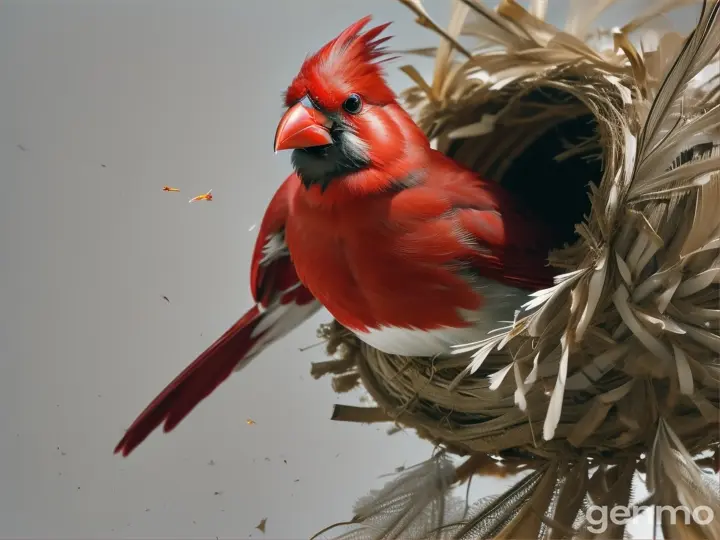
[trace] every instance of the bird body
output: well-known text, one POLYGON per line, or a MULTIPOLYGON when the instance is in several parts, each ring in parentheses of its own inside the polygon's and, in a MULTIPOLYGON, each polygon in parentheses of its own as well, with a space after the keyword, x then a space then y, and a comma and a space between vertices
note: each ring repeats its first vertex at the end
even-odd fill
POLYGON ((345 184, 332 184, 321 194, 319 185, 306 190, 296 176, 290 178, 288 212, 285 228, 285 240, 299 279, 339 322, 369 344, 385 352, 394 354, 428 356, 449 352, 450 346, 480 339, 502 321, 512 320, 515 312, 527 299, 527 292, 549 283, 552 277, 545 264, 548 248, 544 230, 527 221, 512 205, 511 199, 495 184, 482 182, 438 152, 428 149, 426 159, 406 176, 407 183, 395 182, 394 188, 360 195, 348 193, 353 188, 345 184), (519 234, 528 244, 508 245, 510 241, 519 242, 519 234))
POLYGON ((550 286, 556 272, 546 265, 548 253, 555 243, 554 234, 498 184, 481 179, 431 147, 427 137, 399 105, 379 70, 385 53, 379 45, 388 39, 378 37, 387 24, 360 33, 369 21, 367 17, 353 24, 306 61, 284 95, 287 109, 276 130, 275 150, 292 150, 293 173, 285 180, 272 199, 259 229, 251 266, 251 287, 256 305, 156 397, 130 428, 115 450, 127 455, 161 423, 168 432, 228 376, 323 307, 364 342, 390 354, 432 356, 450 353, 452 345, 481 340, 502 321, 511 321, 531 291, 550 286))

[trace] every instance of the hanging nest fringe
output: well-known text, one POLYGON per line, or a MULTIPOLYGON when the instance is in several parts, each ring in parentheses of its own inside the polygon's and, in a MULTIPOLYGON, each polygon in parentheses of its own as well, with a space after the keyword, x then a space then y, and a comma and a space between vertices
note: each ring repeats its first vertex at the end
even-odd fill
POLYGON ((717 62, 720 45, 720 1, 705 0, 696 29, 687 37, 664 32, 653 51, 638 49, 630 39, 671 9, 690 1, 657 1, 651 11, 609 33, 589 33, 590 23, 611 1, 573 0, 564 32, 543 21, 548 1, 535 0, 529 12, 512 0, 491 11, 477 0, 454 0, 448 29, 438 27, 419 0, 400 0, 416 14, 418 23, 442 36, 438 48, 406 51, 435 58, 434 79, 427 83, 412 65, 401 68, 416 83, 402 97, 438 149, 524 198, 557 227, 565 227, 567 243, 550 254, 550 263, 565 270, 552 288, 535 293, 516 318, 483 341, 458 348, 450 359, 408 358, 384 354, 364 344, 335 322, 320 329, 334 360, 313 365, 313 376, 333 374, 335 391, 344 392, 361 383, 377 403, 377 408, 336 406, 334 420, 391 423, 410 428, 442 449, 435 458, 410 470, 358 503, 347 539, 423 538, 623 538, 624 525, 612 525, 601 534, 588 525, 586 510, 592 505, 708 506, 717 518, 706 524, 660 519, 665 538, 720 538, 719 487, 707 470, 720 441, 720 140, 720 80, 717 74, 698 83, 698 73, 717 62), (512 490, 469 507, 453 498, 452 489, 476 474, 506 474, 528 470, 512 490), (644 473, 650 496, 642 502, 633 497, 632 480, 644 473), (447 454, 468 457, 457 469, 447 454), (462 44, 474 40, 471 51, 462 44))

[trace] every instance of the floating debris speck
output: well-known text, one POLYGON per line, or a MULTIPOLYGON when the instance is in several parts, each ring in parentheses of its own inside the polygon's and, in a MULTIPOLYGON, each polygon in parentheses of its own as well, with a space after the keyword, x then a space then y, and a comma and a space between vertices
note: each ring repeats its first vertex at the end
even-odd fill
POLYGON ((206 193, 196 196, 189 200, 189 203, 191 203, 199 201, 211 201, 213 200, 212 189, 206 193))

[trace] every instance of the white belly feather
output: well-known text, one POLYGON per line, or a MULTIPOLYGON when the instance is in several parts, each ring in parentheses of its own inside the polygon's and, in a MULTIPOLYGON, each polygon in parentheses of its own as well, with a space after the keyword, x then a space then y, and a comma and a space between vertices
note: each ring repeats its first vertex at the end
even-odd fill
MULTIPOLYGON (((369 345, 386 353, 408 356, 431 356, 449 354, 453 346, 479 341, 487 337, 488 333, 512 322, 516 311, 528 300, 529 295, 528 291, 503 285, 490 280, 478 278, 472 285, 485 297, 482 308, 477 311, 460 311, 465 320, 474 323, 470 328, 441 328, 428 331, 414 328, 389 327, 385 326, 371 329, 367 332, 353 331, 357 337, 369 345)), ((428 306, 427 310, 432 310, 432 306, 428 306)))

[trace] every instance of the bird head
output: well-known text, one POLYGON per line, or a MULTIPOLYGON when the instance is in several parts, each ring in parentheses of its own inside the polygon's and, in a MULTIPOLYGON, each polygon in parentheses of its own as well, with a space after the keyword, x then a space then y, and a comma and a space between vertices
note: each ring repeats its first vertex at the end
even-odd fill
POLYGON ((382 63, 391 59, 381 45, 391 37, 378 37, 391 23, 380 25, 362 32, 372 17, 368 16, 351 25, 306 60, 285 93, 285 105, 287 109, 277 128, 274 144, 275 151, 292 149, 292 163, 306 188, 319 183, 324 190, 334 179, 346 177, 369 168, 379 168, 401 155, 405 137, 400 128, 409 122, 416 131, 417 127, 397 104, 395 95, 383 78, 382 63))

